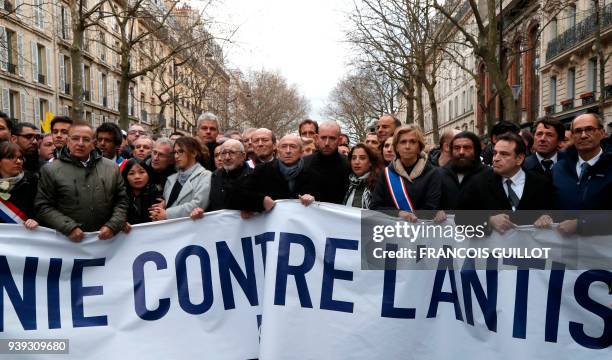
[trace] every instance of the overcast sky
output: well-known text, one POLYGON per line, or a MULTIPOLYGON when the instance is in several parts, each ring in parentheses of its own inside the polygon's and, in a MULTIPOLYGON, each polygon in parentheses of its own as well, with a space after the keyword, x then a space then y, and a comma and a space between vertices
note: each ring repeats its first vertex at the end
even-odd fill
POLYGON ((234 44, 225 49, 230 67, 238 68, 246 73, 250 69, 258 70, 264 68, 270 70, 278 70, 289 82, 297 85, 301 93, 311 102, 311 117, 318 120, 322 119, 320 112, 325 105, 328 94, 345 72, 346 65, 350 57, 348 47, 343 43, 345 31, 347 27, 346 13, 351 9, 352 0, 224 0, 224 2, 208 8, 208 13, 214 17, 215 21, 230 27, 239 27, 233 38, 234 44))

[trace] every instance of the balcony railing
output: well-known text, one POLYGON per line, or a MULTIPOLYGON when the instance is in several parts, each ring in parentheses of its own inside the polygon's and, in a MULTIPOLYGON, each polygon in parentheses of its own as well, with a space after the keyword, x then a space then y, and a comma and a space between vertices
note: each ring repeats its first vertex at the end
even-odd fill
POLYGON ((107 107, 108 101, 107 102, 107 98, 105 95, 102 99, 102 105, 105 107, 107 107))
POLYGON ((64 93, 66 94, 70 94, 71 89, 71 85, 68 83, 65 84, 64 93))
POLYGON ((90 101, 90 91, 84 90, 83 93, 83 97, 85 101, 90 101))
POLYGON ((38 80, 37 78, 38 83, 45 84, 45 75, 39 73, 38 76, 38 80))
POLYGON ((561 107, 562 107, 561 111, 565 111, 570 110, 574 108, 574 100, 572 99, 568 99, 561 102, 561 107))
POLYGON ((7 68, 8 72, 12 74, 16 74, 17 72, 17 68, 16 64, 10 63, 11 62, 7 63, 7 68))
POLYGON ((555 113, 555 106, 554 104, 552 105, 546 106, 544 109, 546 115, 551 115, 555 113))
POLYGON ((580 95, 580 97, 582 101, 582 105, 587 105, 591 104, 595 102, 595 93, 593 92, 588 92, 580 95))
MULTIPOLYGON (((574 26, 570 28, 549 42, 547 47, 546 56, 547 61, 578 44, 594 36, 596 17, 597 13, 593 13, 574 26)), ((612 25, 612 3, 605 6, 601 11, 601 28, 602 30, 612 25)))

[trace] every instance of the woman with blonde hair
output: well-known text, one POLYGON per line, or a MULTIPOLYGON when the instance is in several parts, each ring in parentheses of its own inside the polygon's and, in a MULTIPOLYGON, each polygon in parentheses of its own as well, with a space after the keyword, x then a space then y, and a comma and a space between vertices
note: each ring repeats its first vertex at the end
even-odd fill
POLYGON ((435 210, 439 208, 441 196, 441 180, 436 174, 432 165, 428 163, 426 155, 423 151, 426 145, 424 136, 420 129, 415 126, 409 125, 398 128, 393 135, 393 147, 395 154, 395 158, 383 172, 379 178, 374 190, 371 208, 377 210, 398 210, 397 215, 409 221, 416 221, 417 217, 415 212, 419 210, 435 210))

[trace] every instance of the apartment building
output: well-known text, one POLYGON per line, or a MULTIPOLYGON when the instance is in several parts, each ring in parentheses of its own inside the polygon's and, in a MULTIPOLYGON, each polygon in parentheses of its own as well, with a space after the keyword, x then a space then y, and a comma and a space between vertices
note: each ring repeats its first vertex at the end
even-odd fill
POLYGON ((606 123, 612 122, 612 61, 608 60, 604 67, 604 81, 605 87, 602 92, 600 83, 602 64, 596 53, 596 27, 596 17, 599 13, 601 28, 601 44, 607 57, 612 53, 612 4, 601 1, 597 12, 593 1, 587 0, 579 0, 560 11, 545 11, 543 16, 550 24, 542 35, 542 62, 541 73, 542 103, 543 113, 553 116, 566 123, 571 121, 576 115, 597 109, 600 97, 604 98, 604 106, 603 113, 606 123))
MULTIPOLYGON (((69 115, 72 106, 73 86, 73 68, 71 63, 70 48, 72 41, 71 18, 68 2, 61 0, 46 3, 42 0, 0 0, 0 86, 2 111, 18 121, 27 121, 37 124, 55 115, 69 115)), ((83 118, 95 127, 106 121, 118 123, 119 116, 120 56, 118 51, 120 44, 116 36, 120 30, 115 17, 110 16, 109 4, 105 3, 99 8, 100 18, 97 24, 86 30, 83 48, 83 62, 80 70, 83 78, 84 113, 83 118)), ((151 130, 169 132, 177 124, 177 130, 187 133, 192 132, 198 113, 208 110, 208 104, 202 103, 196 106, 189 86, 176 87, 172 97, 168 94, 160 96, 175 77, 174 60, 160 78, 147 75, 136 77, 129 85, 128 112, 130 123, 138 123, 151 130), (172 111, 177 106, 181 111, 172 111)), ((138 69, 149 60, 150 53, 162 54, 168 50, 161 41, 155 41, 152 49, 138 48, 131 55, 131 68, 138 69)), ((187 64, 181 71, 192 73, 190 82, 203 81, 205 75, 201 70, 209 59, 187 64)), ((221 62, 219 66, 222 74, 227 74, 221 62)), ((156 6, 164 6, 161 1, 151 3, 156 6)), ((139 22, 136 30, 145 25, 139 22)))

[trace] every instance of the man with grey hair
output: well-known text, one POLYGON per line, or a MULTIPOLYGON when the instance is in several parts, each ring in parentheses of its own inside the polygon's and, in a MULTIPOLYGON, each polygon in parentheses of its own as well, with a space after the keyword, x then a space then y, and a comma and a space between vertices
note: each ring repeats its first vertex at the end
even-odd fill
POLYGON ((315 200, 316 178, 312 173, 305 169, 302 157, 302 140, 298 135, 292 134, 283 137, 278 143, 278 157, 269 162, 258 165, 252 173, 246 177, 242 186, 237 187, 231 196, 231 207, 242 210, 248 214, 255 212, 267 212, 273 209, 275 204, 274 200, 281 199, 300 199, 303 204, 307 206, 315 200))
POLYGON ((174 165, 173 143, 174 142, 167 138, 163 137, 156 140, 150 158, 145 161, 152 169, 150 182, 154 185, 158 193, 163 193, 165 183, 168 177, 176 172, 174 165))
MULTIPOLYGON (((197 131, 196 136, 200 141, 202 145, 207 147, 212 158, 212 156, 217 145, 217 137, 219 134, 219 126, 218 117, 214 114, 210 112, 206 112, 201 114, 198 118, 197 123, 197 131)), ((210 170, 214 170, 214 163, 211 160, 205 167, 210 170)))
POLYGON ((234 192, 234 187, 242 181, 253 170, 245 164, 246 155, 244 146, 240 141, 233 139, 227 139, 220 147, 220 155, 222 163, 222 167, 213 172, 211 182, 210 201, 206 211, 212 211, 230 208, 228 200, 231 193, 234 192))
POLYGON ((338 152, 338 148, 341 131, 340 126, 334 121, 327 121, 320 124, 317 139, 318 151, 311 155, 304 158, 306 168, 316 176, 318 187, 317 192, 319 196, 316 200, 339 204, 343 202, 349 183, 350 166, 347 158, 338 152))

